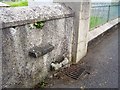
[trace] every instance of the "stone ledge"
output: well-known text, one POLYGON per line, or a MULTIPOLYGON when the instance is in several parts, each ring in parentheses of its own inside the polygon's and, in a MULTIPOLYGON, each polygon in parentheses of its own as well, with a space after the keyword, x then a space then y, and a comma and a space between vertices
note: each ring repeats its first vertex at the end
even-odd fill
POLYGON ((74 12, 68 7, 63 6, 65 5, 59 4, 51 4, 53 5, 49 4, 51 5, 43 5, 31 7, 18 7, 2 8, 0 11, 0 19, 3 23, 3 28, 15 26, 27 24, 32 23, 39 21, 45 21, 54 19, 58 19, 68 17, 72 17, 74 16, 74 12))

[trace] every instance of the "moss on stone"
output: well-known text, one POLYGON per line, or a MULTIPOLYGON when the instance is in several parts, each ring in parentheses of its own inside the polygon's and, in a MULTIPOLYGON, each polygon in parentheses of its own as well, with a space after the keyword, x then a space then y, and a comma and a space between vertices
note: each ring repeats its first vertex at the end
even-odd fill
POLYGON ((36 21, 33 25, 38 29, 42 29, 44 26, 45 21, 38 21, 37 23, 36 21))

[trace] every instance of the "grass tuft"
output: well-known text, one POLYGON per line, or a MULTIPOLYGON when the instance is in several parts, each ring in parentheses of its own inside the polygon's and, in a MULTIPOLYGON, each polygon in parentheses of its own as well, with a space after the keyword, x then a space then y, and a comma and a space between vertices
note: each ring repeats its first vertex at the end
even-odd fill
POLYGON ((25 1, 13 2, 3 2, 11 6, 12 7, 17 7, 24 6, 28 6, 28 1, 27 0, 25 1))
POLYGON ((91 30, 94 29, 94 28, 99 26, 107 22, 104 18, 99 17, 95 17, 93 15, 90 19, 90 28, 91 30))

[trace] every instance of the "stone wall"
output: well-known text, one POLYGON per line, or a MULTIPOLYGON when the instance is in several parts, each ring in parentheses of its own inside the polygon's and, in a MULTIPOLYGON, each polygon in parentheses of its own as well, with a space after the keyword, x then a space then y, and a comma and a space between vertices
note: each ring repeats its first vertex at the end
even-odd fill
MULTIPOLYGON (((75 12, 74 21, 74 29, 73 36, 74 34, 73 39, 73 44, 72 59, 72 63, 76 63, 78 62, 86 55, 87 51, 87 46, 88 42, 87 39, 89 30, 90 22, 89 24, 90 20, 90 14, 91 0, 74 0, 68 1, 70 0, 66 1, 66 0, 48 0, 51 1, 51 5, 52 4, 54 3, 64 3, 64 5, 68 6, 75 12), (52 1, 54 2, 52 3, 52 1)), ((46 3, 42 3, 42 1, 45 1, 43 0, 38 0, 41 1, 41 2, 39 2, 31 0, 32 1, 35 3, 36 3, 38 4, 33 4, 29 5, 31 4, 28 5, 31 6, 43 4, 48 4, 46 3)))
POLYGON ((74 23, 73 22, 73 18, 74 14, 71 9, 60 4, 56 4, 52 5, 46 5, 48 6, 43 5, 34 7, 24 7, 8 8, 4 8, 0 10, 0 19, 2 22, 2 33, 2 74, 2 87, 5 88, 5 87, 10 88, 32 87, 44 79, 47 75, 50 70, 50 66, 51 62, 59 60, 58 59, 58 58, 63 56, 63 55, 69 59, 69 62, 71 62, 72 44, 74 23), (44 47, 47 45, 51 45, 55 48, 54 49, 42 56, 38 57, 32 57, 29 55, 29 51, 33 48, 37 46, 37 47, 41 47, 43 51, 49 47, 44 47), (44 26, 41 28, 37 28, 39 27, 35 26, 37 22, 37 24, 41 24, 41 21, 44 21, 44 26))
MULTIPOLYGON (((2 45, 0 44, 0 89, 2 89, 2 45)), ((0 20, 0 28, 1 26, 0 31, 0 43, 3 43, 2 42, 2 31, 1 27, 2 29, 2 24, 0 20)))

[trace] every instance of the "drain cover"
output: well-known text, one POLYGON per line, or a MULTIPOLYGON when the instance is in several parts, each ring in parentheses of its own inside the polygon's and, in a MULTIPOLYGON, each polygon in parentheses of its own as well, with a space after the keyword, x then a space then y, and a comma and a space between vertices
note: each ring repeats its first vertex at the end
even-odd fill
POLYGON ((76 80, 83 74, 84 74, 85 70, 86 69, 76 65, 72 65, 72 66, 64 69, 63 72, 63 73, 69 77, 70 77, 76 80))

